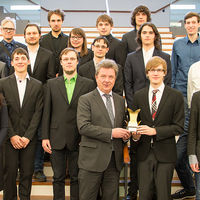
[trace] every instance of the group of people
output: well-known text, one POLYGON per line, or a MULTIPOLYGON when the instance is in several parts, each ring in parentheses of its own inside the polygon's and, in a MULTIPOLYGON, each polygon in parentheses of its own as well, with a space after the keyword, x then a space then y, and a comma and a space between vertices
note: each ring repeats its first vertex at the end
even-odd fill
POLYGON ((96 25, 99 35, 92 43, 91 48, 87 48, 87 41, 85 32, 80 28, 73 28, 68 36, 61 31, 64 18, 64 13, 57 9, 48 12, 48 20, 51 31, 41 37, 41 31, 37 24, 27 24, 24 30, 24 36, 27 46, 13 40, 16 28, 13 19, 5 18, 1 23, 1 32, 4 38, 0 43, 0 127, 0 189, 4 190, 3 195, 4 200, 16 200, 18 196, 22 200, 30 200, 32 176, 39 181, 45 181, 46 177, 43 171, 44 151, 49 154, 53 173, 53 200, 65 200, 65 187, 66 169, 69 169, 70 183, 70 199, 75 200, 117 200, 119 196, 118 188, 120 172, 123 166, 123 149, 126 142, 130 140, 130 181, 127 199, 136 200, 139 191, 140 200, 155 199, 159 200, 182 199, 196 196, 196 200, 200 200, 200 173, 199 169, 200 153, 199 141, 200 95, 200 77, 198 71, 200 67, 200 39, 198 33, 200 22, 199 14, 192 12, 186 14, 184 20, 187 37, 174 41, 171 60, 169 55, 162 51, 162 41, 156 26, 151 21, 151 13, 146 6, 140 5, 132 12, 131 23, 135 29, 125 34, 120 41, 112 35, 113 21, 111 17, 105 14, 99 16, 96 21, 96 25), (125 100, 129 109, 134 111, 140 109, 138 116, 140 123, 134 131, 127 129, 127 122, 130 118, 125 107, 125 100), (171 195, 171 183, 175 167, 183 189, 171 195), (191 169, 195 173, 196 189, 194 184, 191 169), (19 187, 17 192, 16 179, 19 174, 19 187), (180 135, 177 144, 175 139, 176 135, 180 135), (125 99, 122 96, 125 90, 125 99))

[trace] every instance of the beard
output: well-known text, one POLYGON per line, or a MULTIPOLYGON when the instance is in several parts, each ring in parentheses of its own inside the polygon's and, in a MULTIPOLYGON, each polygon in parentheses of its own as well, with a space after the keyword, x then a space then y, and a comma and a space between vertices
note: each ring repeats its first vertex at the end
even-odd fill
POLYGON ((68 75, 72 75, 76 70, 72 70, 68 71, 67 70, 63 71, 68 75))

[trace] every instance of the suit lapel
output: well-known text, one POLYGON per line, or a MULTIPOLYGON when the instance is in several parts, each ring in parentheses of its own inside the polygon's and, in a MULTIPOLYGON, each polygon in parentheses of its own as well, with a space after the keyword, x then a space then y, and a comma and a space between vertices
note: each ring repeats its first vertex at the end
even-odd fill
POLYGON ((156 120, 159 115, 159 114, 162 109, 162 108, 164 105, 166 101, 169 94, 169 91, 167 87, 165 86, 161 99, 156 113, 155 119, 154 122, 156 120))
POLYGON ((110 121, 110 124, 112 124, 110 118, 106 107, 101 96, 100 95, 97 89, 95 91, 94 89, 94 94, 96 103, 99 105, 99 109, 103 114, 108 121, 110 121))
POLYGON ((65 100, 65 101, 68 105, 69 103, 67 95, 67 91, 65 85, 64 78, 65 77, 62 76, 58 77, 57 82, 58 87, 62 95, 65 100))
POLYGON ((145 78, 146 79, 145 67, 143 53, 141 48, 138 52, 138 62, 140 65, 140 70, 141 70, 143 75, 145 78))
POLYGON ((71 103, 73 103, 75 99, 80 92, 82 88, 83 84, 83 80, 81 79, 79 75, 77 75, 77 77, 74 90, 73 93, 71 101, 71 103))
POLYGON ((92 61, 91 64, 90 68, 89 66, 89 71, 93 80, 96 81, 95 76, 95 68, 94 61, 92 61))
POLYGON ((30 77, 30 80, 27 79, 26 87, 24 96, 22 104, 22 109, 23 109, 27 101, 30 101, 30 98, 29 97, 31 93, 32 89, 32 80, 30 77))
POLYGON ((121 106, 118 100, 117 99, 115 94, 113 92, 113 97, 115 112, 115 118, 114 123, 114 127, 116 127, 117 122, 117 118, 119 115, 119 109, 117 109, 121 106))
POLYGON ((15 100, 16 103, 18 108, 20 109, 20 105, 19 94, 17 86, 17 82, 14 74, 13 73, 10 77, 10 84, 11 90, 13 93, 15 100))
POLYGON ((152 121, 152 115, 150 110, 149 101, 149 87, 146 87, 144 91, 144 100, 141 99, 142 102, 143 100, 144 104, 144 109, 146 112, 147 117, 151 119, 152 121))
POLYGON ((39 65, 39 63, 43 56, 42 53, 41 48, 39 47, 36 58, 33 70, 32 74, 33 72, 33 75, 36 71, 39 65))

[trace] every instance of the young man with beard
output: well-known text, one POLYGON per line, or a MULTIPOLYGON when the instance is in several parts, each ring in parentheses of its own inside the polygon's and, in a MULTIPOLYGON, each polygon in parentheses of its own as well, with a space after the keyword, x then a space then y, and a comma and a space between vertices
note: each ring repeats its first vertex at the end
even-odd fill
POLYGON ((27 50, 26 46, 25 45, 14 40, 13 38, 15 34, 16 28, 15 19, 7 17, 1 21, 1 30, 0 28, 3 38, 3 39, 0 43, 0 61, 7 63, 6 64, 3 70, 3 74, 1 74, 1 77, 5 77, 10 75, 14 72, 14 68, 11 65, 11 56, 13 51, 17 48, 21 47, 27 50))
POLYGON ((60 64, 59 56, 62 50, 67 47, 68 41, 68 36, 63 33, 61 29, 64 19, 64 13, 62 12, 58 9, 52 11, 52 10, 48 12, 48 20, 51 31, 47 34, 42 36, 41 38, 40 45, 45 48, 53 52, 54 58, 55 56, 56 74, 59 72, 59 68, 60 64))
MULTIPOLYGON (((24 37, 27 44, 28 51, 30 59, 30 64, 28 68, 28 71, 29 75, 40 81, 44 84, 45 84, 48 79, 56 77, 55 76, 55 62, 54 58, 53 53, 39 45, 39 40, 41 36, 41 31, 37 24, 29 24, 25 27, 24 32, 24 37)), ((46 177, 43 172, 44 152, 43 147, 42 149, 41 130, 41 126, 40 126, 37 132, 38 136, 36 152, 34 171, 34 178, 38 181, 46 181, 46 177)))
POLYGON ((44 149, 47 153, 51 154, 51 160, 52 168, 54 173, 53 178, 53 182, 54 200, 65 200, 65 188, 66 166, 66 160, 68 160, 68 166, 70 177, 70 193, 71 199, 75 200, 79 200, 78 173, 78 166, 77 162, 79 149, 80 137, 77 126, 77 122, 76 118, 77 108, 78 101, 80 96, 89 92, 94 89, 94 85, 93 81, 83 77, 79 76, 76 71, 78 63, 78 53, 75 49, 69 48, 65 48, 61 53, 60 58, 60 62, 63 68, 63 75, 53 79, 47 81, 47 88, 45 98, 43 115, 42 126, 42 145, 44 149))
MULTIPOLYGON (((90 61, 81 66, 80 67, 79 71, 79 75, 94 80, 95 84, 96 82, 95 75, 98 63, 99 63, 103 60, 105 60, 106 53, 109 51, 109 44, 108 40, 104 37, 102 36, 100 36, 95 39, 94 40, 92 44, 92 50, 94 54, 94 56, 93 60, 90 61)), ((122 96, 123 94, 123 76, 121 66, 118 65, 119 68, 117 77, 115 83, 114 88, 113 86, 113 91, 122 96)))

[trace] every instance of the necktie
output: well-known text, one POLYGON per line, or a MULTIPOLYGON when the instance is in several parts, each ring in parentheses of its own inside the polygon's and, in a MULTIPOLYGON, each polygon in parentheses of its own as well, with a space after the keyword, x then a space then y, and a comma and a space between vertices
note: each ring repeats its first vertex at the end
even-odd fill
POLYGON ((111 99, 111 95, 109 94, 104 94, 104 95, 106 98, 106 107, 111 121, 112 125, 113 128, 114 126, 114 117, 112 105, 111 99))
POLYGON ((156 90, 151 91, 153 92, 152 101, 152 118, 154 121, 155 117, 157 110, 156 96, 156 94, 158 91, 158 89, 156 90))

